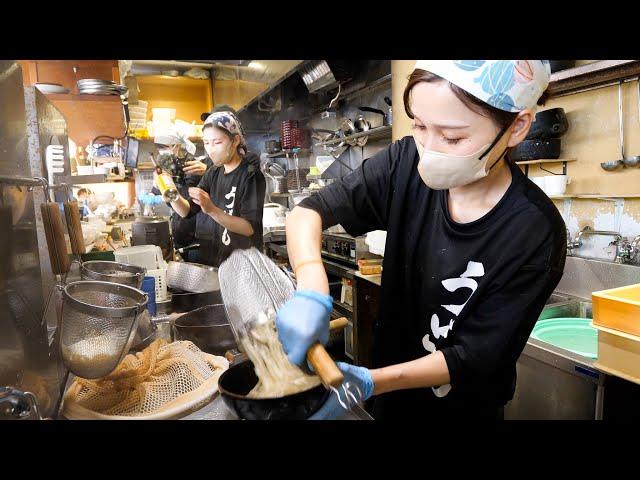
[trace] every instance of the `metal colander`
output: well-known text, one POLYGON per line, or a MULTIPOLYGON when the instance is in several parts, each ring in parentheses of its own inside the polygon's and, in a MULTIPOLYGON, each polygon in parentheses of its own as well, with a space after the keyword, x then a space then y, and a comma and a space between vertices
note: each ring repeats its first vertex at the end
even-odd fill
POLYGON ((95 280, 107 282, 111 282, 130 286, 139 289, 141 286, 146 272, 145 268, 134 265, 111 261, 88 261, 82 263, 80 271, 82 280, 95 280))
POLYGON ((295 287, 291 279, 274 263, 255 248, 244 250, 236 250, 219 266, 219 277, 221 293, 231 325, 238 338, 246 336, 253 323, 260 321, 259 314, 274 313, 295 293, 295 287))
POLYGON ((167 286, 191 293, 203 293, 220 290, 218 275, 218 269, 214 267, 202 264, 189 262, 178 262, 172 261, 168 263, 167 276, 167 286))
POLYGON ((80 377, 90 379, 103 377, 112 372, 127 353, 134 339, 139 317, 145 308, 148 300, 147 294, 132 287, 111 282, 93 281, 76 281, 65 286, 63 292, 62 321, 60 327, 60 349, 64 363, 68 370, 80 377))

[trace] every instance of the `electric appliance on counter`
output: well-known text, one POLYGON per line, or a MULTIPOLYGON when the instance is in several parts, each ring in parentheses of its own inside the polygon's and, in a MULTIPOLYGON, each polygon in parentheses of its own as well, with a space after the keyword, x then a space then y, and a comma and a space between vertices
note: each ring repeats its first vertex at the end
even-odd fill
POLYGON ((357 260, 366 259, 380 259, 383 258, 370 252, 365 240, 365 236, 354 237, 345 233, 329 233, 323 232, 322 236, 321 253, 325 258, 339 260, 350 264, 358 268, 357 260))
POLYGON ((131 242, 132 246, 143 245, 155 245, 161 248, 163 257, 166 260, 172 259, 173 245, 170 230, 169 220, 161 217, 153 217, 141 216, 136 219, 132 226, 132 237, 131 242))

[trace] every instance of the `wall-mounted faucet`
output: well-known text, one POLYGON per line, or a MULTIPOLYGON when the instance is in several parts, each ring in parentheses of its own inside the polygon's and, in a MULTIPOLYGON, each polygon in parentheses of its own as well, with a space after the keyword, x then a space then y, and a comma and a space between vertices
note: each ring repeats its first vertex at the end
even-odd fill
MULTIPOLYGON (((617 263, 630 263, 640 252, 640 234, 630 243, 619 232, 595 230, 587 225, 577 234, 573 242, 568 241, 567 248, 573 253, 572 251, 583 246, 582 237, 586 235, 594 236, 596 235, 613 236, 614 240, 609 244, 616 247, 616 254, 614 262, 617 263)), ((568 238, 570 238, 568 233, 568 238)))

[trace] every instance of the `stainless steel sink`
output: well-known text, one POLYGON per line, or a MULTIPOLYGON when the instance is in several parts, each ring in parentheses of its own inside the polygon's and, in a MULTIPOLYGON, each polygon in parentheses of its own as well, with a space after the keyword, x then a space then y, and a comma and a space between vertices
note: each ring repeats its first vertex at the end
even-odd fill
POLYGON ((562 303, 569 301, 569 296, 557 293, 553 293, 549 298, 546 303, 545 305, 549 305, 553 304, 562 303))
POLYGON ((569 317, 592 318, 592 302, 586 300, 568 297, 567 296, 565 301, 561 301, 554 303, 548 303, 544 308, 539 318, 541 320, 557 318, 569 317))
MULTIPOLYGON (((517 363, 517 382, 514 397, 505 408, 505 419, 602 419, 603 391, 604 375, 593 368, 593 360, 530 337, 517 363)), ((568 295, 554 293, 545 306, 539 318, 541 320, 570 317, 592 318, 592 301, 568 295)))

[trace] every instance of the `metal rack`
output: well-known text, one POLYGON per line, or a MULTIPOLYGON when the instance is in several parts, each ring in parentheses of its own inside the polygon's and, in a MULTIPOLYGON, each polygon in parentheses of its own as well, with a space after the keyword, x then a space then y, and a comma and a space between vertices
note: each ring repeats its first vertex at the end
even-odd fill
POLYGON ((387 138, 391 136, 392 130, 392 126, 383 126, 381 127, 372 128, 366 131, 342 137, 321 142, 314 144, 316 147, 333 145, 348 141, 348 140, 361 138, 362 137, 369 137, 370 140, 381 138, 387 138))
POLYGON ((296 153, 300 155, 304 155, 308 154, 310 150, 308 149, 286 149, 288 150, 283 150, 272 154, 268 154, 266 158, 274 158, 285 157, 289 158, 289 155, 296 153))

